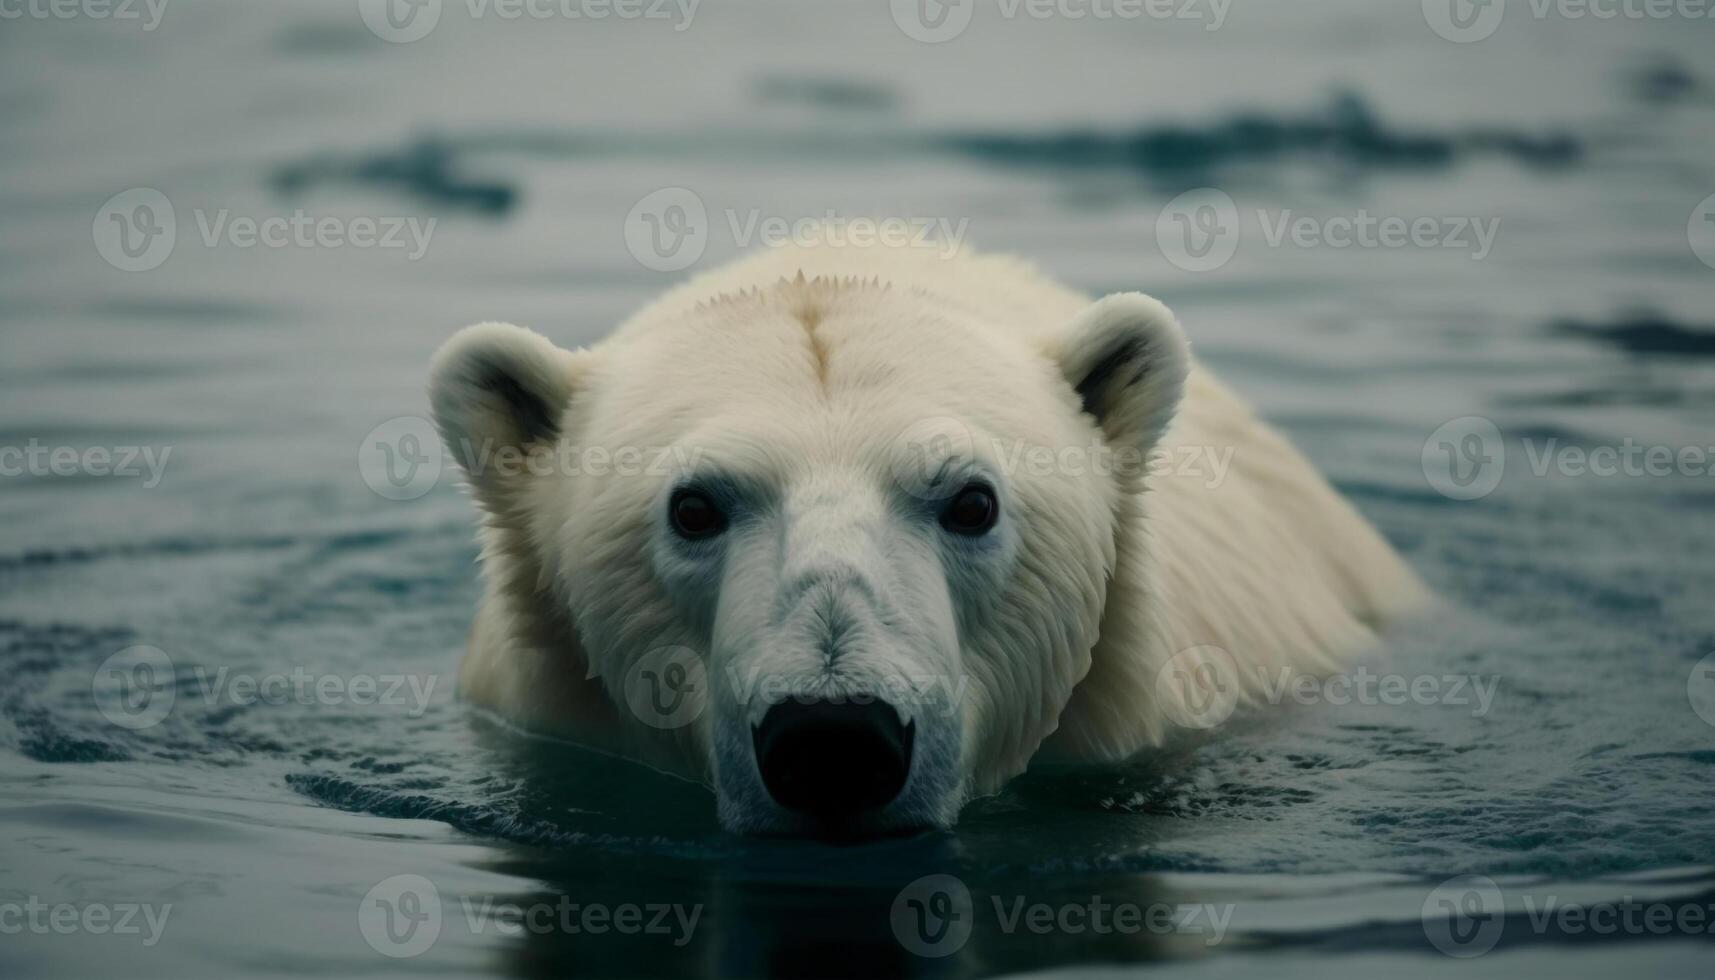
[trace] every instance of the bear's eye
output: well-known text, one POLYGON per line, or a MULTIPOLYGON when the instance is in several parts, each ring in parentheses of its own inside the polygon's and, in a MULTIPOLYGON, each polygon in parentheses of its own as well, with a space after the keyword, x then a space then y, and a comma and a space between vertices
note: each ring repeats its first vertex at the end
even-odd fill
POLYGON ((686 539, 701 539, 719 534, 726 526, 725 517, 708 497, 698 490, 686 488, 675 491, 669 502, 669 520, 675 532, 686 539))
POLYGON ((971 536, 983 535, 994 526, 998 518, 998 502, 991 488, 982 484, 974 483, 966 486, 955 495, 942 512, 940 519, 942 526, 950 532, 971 536))

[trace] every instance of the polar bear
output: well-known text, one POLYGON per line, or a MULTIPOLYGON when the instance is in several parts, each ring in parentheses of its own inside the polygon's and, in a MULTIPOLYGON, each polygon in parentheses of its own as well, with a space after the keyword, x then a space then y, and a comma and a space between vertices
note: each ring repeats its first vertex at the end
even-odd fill
POLYGON ((485 518, 481 533, 485 588, 459 678, 463 697, 525 728, 558 734, 710 783, 723 827, 740 834, 865 836, 952 825, 965 801, 994 792, 1036 757, 1117 762, 1198 720, 1202 697, 1255 703, 1277 672, 1326 673, 1377 639, 1380 626, 1424 603, 1427 592, 1392 548, 1283 438, 1195 361, 1170 310, 1138 292, 1089 301, 1014 258, 918 248, 803 246, 769 249, 674 287, 592 347, 568 351, 521 327, 490 323, 459 331, 432 360, 432 413, 485 518))

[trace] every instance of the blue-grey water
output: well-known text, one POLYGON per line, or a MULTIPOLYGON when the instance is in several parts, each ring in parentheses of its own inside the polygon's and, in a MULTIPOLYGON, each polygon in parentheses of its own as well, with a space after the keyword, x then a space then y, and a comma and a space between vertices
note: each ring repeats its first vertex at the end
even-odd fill
POLYGON ((1515 0, 1486 40, 1452 43, 1416 4, 1247 2, 1174 4, 1186 17, 1038 19, 979 2, 963 35, 934 45, 912 39, 885 3, 701 3, 684 17, 519 17, 448 0, 427 37, 398 43, 367 27, 357 4, 169 1, 156 25, 15 3, 0 29, 0 437, 0 700, 0 975, 965 976, 1071 968, 1209 976, 1706 976, 1715 962, 1715 600, 1715 479, 1699 456, 1715 439, 1715 102, 1715 20, 1687 16, 1594 18, 1515 0), (1274 706, 1111 771, 1036 771, 967 810, 955 831, 856 847, 742 840, 720 833, 704 789, 563 744, 527 738, 457 702, 452 679, 478 591, 472 509, 449 472, 399 491, 377 467, 377 438, 411 450, 428 354, 459 325, 494 318, 529 324, 567 345, 591 341, 669 283, 739 252, 748 219, 829 214, 945 218, 982 249, 1017 251, 1087 291, 1144 288, 1175 306, 1202 357, 1296 440, 1449 602, 1372 663, 1373 671, 1441 685, 1435 698, 1274 706), (1271 238, 1280 216, 1355 216, 1497 221, 1491 246, 1336 247, 1271 238), (1169 201, 1204 186, 1229 194, 1243 221, 1236 255, 1211 272, 1181 269, 1156 231, 1169 201), (709 214, 695 265, 661 272, 636 256, 634 204, 662 188, 686 188, 709 214), (303 213, 354 233, 359 218, 400 225, 401 247, 242 235, 243 222, 303 213), (1566 460, 1600 448, 1660 447, 1672 465, 1593 476, 1566 460), (1079 929, 1091 904, 1170 912, 1173 928, 1079 929), (938 907, 970 930, 919 954, 897 926, 938 907), (159 191, 177 232, 169 253, 115 250, 169 217, 119 193, 159 191), (1494 490, 1448 482, 1449 466, 1487 459, 1494 490), (952 891, 913 881, 953 875, 970 904, 931 906, 952 891), (635 905, 640 921, 597 931, 582 910, 616 917, 635 905), (1039 930, 1011 912, 1039 905, 1054 919, 1039 930))

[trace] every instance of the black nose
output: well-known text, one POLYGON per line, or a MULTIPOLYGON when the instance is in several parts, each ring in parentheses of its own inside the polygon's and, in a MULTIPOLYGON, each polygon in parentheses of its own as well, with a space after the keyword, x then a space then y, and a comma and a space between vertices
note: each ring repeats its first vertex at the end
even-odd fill
POLYGON ((878 700, 867 704, 787 701, 771 708, 753 732, 754 751, 761 776, 770 795, 783 807, 823 818, 837 818, 884 806, 896 798, 908 779, 915 728, 901 723, 894 708, 878 700))

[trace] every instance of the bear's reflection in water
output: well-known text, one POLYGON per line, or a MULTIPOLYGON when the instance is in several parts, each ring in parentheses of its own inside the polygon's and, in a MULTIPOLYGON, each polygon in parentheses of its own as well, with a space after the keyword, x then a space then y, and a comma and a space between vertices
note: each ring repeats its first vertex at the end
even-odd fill
MULTIPOLYGON (((858 843, 744 839, 719 831, 709 791, 562 743, 492 730, 485 734, 497 782, 510 784, 514 808, 492 825, 504 836, 524 839, 486 869, 541 883, 537 889, 491 895, 442 895, 445 914, 473 942, 498 945, 501 970, 522 977, 572 976, 891 977, 968 977, 1096 961, 1131 963, 1192 954, 1211 938, 1211 921, 1182 922, 1197 900, 1169 892, 1150 874, 1092 869, 1090 874, 1038 873, 995 845, 990 825, 975 847, 956 830, 858 843)), ((1030 815, 1020 811, 1004 821, 1027 834, 1030 815)))

